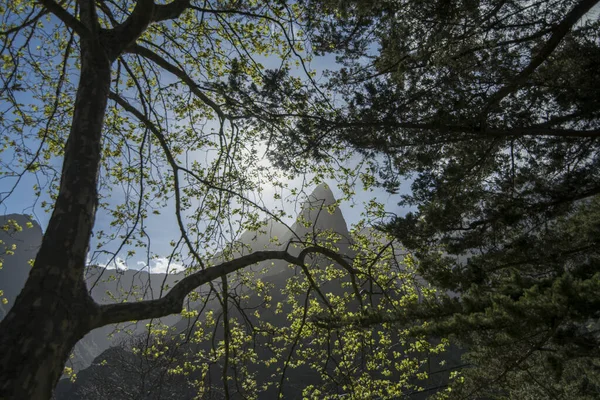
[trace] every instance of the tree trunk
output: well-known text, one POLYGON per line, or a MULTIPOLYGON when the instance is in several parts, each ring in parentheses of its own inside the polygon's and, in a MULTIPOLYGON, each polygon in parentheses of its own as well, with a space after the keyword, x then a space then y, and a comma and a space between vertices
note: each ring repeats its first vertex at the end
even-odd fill
POLYGON ((81 39, 81 70, 71 129, 66 145, 59 194, 38 254, 25 286, 8 315, 0 324, 0 400, 19 399, 49 399, 73 347, 92 327, 91 321, 98 312, 98 307, 88 294, 83 277, 84 268, 97 205, 97 184, 101 155, 101 138, 104 118, 111 82, 111 62, 99 41, 81 39))

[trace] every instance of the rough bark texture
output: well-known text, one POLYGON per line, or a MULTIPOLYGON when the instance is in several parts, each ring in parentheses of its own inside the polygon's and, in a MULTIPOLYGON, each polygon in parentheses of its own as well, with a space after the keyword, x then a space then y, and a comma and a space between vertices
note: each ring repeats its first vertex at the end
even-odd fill
MULTIPOLYGON (((0 400, 17 399, 49 399, 72 348, 87 332, 106 321, 99 307, 88 295, 83 278, 84 268, 98 200, 97 184, 101 155, 101 141, 104 117, 110 91, 112 62, 145 31, 150 23, 177 18, 189 5, 189 0, 175 0, 167 5, 156 5, 153 0, 140 0, 127 20, 112 29, 101 29, 93 1, 80 1, 79 18, 71 14, 54 0, 39 0, 44 7, 80 37, 81 68, 72 124, 66 145, 59 193, 36 260, 25 286, 9 313, 0 324, 0 400)), ((176 306, 171 306, 168 311, 172 313, 176 306)))
POLYGON ((98 307, 88 295, 83 278, 83 271, 94 221, 97 202, 97 180, 101 155, 101 135, 110 85, 110 61, 99 41, 81 40, 81 74, 76 99, 72 126, 66 145, 59 194, 40 249, 26 284, 11 310, 0 326, 0 399, 48 399, 62 373, 63 367, 73 346, 90 328, 90 318, 97 313, 98 307))
POLYGON ((180 282, 162 299, 138 303, 98 306, 89 295, 83 277, 89 242, 93 228, 98 198, 97 183, 102 153, 101 144, 104 117, 110 93, 112 61, 133 45, 150 23, 177 18, 189 5, 189 0, 175 0, 166 5, 157 5, 151 0, 140 0, 127 20, 111 29, 102 29, 99 24, 94 1, 80 1, 79 19, 69 13, 53 0, 39 0, 43 6, 78 35, 81 52, 81 68, 71 128, 65 149, 60 188, 54 208, 33 267, 24 288, 16 299, 13 307, 0 324, 0 400, 49 399, 73 347, 86 333, 97 327, 122 321, 164 316, 181 311, 183 300, 195 287, 244 267, 270 258, 283 259, 303 266, 305 256, 312 252, 328 253, 322 249, 306 249, 296 258, 283 251, 257 252, 189 276, 180 282))

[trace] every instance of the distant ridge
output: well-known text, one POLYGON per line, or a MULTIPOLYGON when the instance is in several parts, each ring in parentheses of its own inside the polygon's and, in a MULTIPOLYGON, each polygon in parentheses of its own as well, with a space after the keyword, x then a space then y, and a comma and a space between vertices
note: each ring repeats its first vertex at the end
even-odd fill
POLYGON ((38 223, 30 217, 22 214, 11 214, 0 216, 0 227, 6 227, 6 230, 0 228, 0 240, 3 242, 0 245, 0 258, 3 264, 0 270, 0 290, 4 291, 2 297, 7 300, 7 304, 0 303, 0 321, 4 318, 12 307, 18 295, 23 287, 31 269, 30 260, 34 259, 39 249, 42 238, 42 230, 38 223), (16 230, 13 225, 7 222, 14 221, 23 229, 20 231, 16 230), (10 255, 6 252, 11 251, 12 245, 15 245, 14 254, 10 255))
MULTIPOLYGON (((310 220, 313 226, 309 228, 297 221, 289 228, 271 218, 259 232, 244 232, 239 239, 242 254, 268 249, 283 249, 289 241, 305 237, 319 231, 331 231, 347 238, 349 235, 347 225, 339 207, 328 208, 336 203, 334 195, 328 185, 322 183, 316 187, 303 204, 298 219, 310 220), (279 244, 270 241, 277 236, 279 244)), ((171 274, 153 273, 131 269, 124 271, 117 271, 91 266, 86 273, 86 282, 95 301, 101 304, 113 302, 109 294, 131 301, 152 299, 160 297, 162 286, 171 287, 179 280, 183 278, 184 273, 171 274)), ((14 256, 5 257, 4 268, 0 270, 0 288, 9 302, 4 308, 0 308, 0 320, 5 316, 24 285, 30 269, 28 261, 36 257, 42 238, 42 230, 34 220, 32 229, 25 228, 20 232, 0 232, 0 238, 10 245, 14 243, 17 247, 14 256)), ((111 340, 107 337, 114 333, 114 326, 110 325, 93 330, 77 343, 73 351, 74 356, 69 365, 76 371, 86 368, 103 351, 116 344, 116 340, 111 340)), ((287 268, 287 262, 266 262, 250 267, 255 272, 268 266, 270 270, 265 276, 270 276, 277 282, 282 282, 294 272, 287 268)), ((18 214, 0 216, 0 226, 11 218, 24 227, 31 218, 18 214)), ((136 324, 131 324, 128 328, 139 334, 145 330, 146 321, 140 321, 136 324)), ((173 325, 182 319, 176 315, 160 319, 166 325, 173 325)), ((299 248, 289 248, 291 253, 300 252, 299 248)), ((347 249, 347 243, 341 243, 340 248, 347 249)), ((168 289, 161 292, 163 296, 168 289)))

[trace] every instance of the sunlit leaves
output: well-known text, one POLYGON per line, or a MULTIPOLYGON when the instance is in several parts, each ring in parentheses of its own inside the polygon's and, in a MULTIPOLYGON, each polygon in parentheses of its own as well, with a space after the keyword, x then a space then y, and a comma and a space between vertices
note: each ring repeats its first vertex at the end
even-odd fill
MULTIPOLYGON (((246 1, 191 2, 181 17, 150 24, 134 43, 121 43, 120 31, 137 6, 132 0, 120 7, 113 2, 96 2, 101 31, 95 51, 123 50, 113 59, 109 105, 104 116, 98 189, 98 214, 89 261, 116 265, 136 261, 141 249, 148 264, 160 252, 170 252, 168 261, 187 265, 187 276, 222 261, 231 260, 247 249, 237 243, 243 232, 264 230, 269 217, 279 222, 288 216, 284 204, 300 199, 300 190, 285 182, 301 175, 307 186, 338 179, 344 200, 354 195, 354 182, 360 178, 367 187, 374 185, 373 170, 345 166, 351 155, 344 144, 318 133, 325 116, 337 117, 328 95, 313 81, 316 73, 308 68, 312 46, 304 32, 308 10, 300 3, 246 1)), ((142 358, 144 368, 162 363, 171 376, 193 376, 191 384, 200 396, 216 390, 210 380, 219 375, 224 393, 232 385, 249 399, 268 389, 282 392, 292 371, 308 368, 323 384, 306 388, 306 397, 346 395, 356 398, 398 395, 417 387, 412 378, 424 379, 424 354, 434 353, 439 348, 390 324, 379 324, 375 329, 359 329, 352 325, 332 328, 316 322, 323 316, 342 320, 391 309, 395 310, 433 296, 433 292, 415 278, 414 260, 399 254, 398 244, 375 232, 364 233, 366 221, 354 229, 350 244, 339 232, 314 230, 305 237, 295 237, 289 244, 290 252, 314 245, 337 255, 347 248, 353 257, 310 257, 303 265, 270 265, 257 272, 243 271, 190 293, 180 317, 191 325, 182 335, 154 320, 147 325, 146 343, 131 342, 131 354, 122 353, 124 365, 131 365, 129 356, 142 358), (266 271, 289 275, 284 286, 275 289, 266 271)), ((43 209, 52 210, 65 143, 71 128, 80 63, 79 52, 86 42, 56 18, 25 21, 20 17, 35 18, 39 3, 20 3, 9 8, 2 27, 3 86, 1 116, 2 176, 18 184, 24 173, 44 178, 33 187, 43 209)), ((104 292, 115 304, 147 299, 146 286, 137 284, 104 292)), ((383 207, 376 202, 369 203, 366 218, 382 219, 383 207)), ((79 19, 77 2, 68 2, 65 11, 79 19)), ((311 230, 312 220, 303 215, 296 226, 311 230)), ((337 203, 325 206, 323 213, 336 213, 337 203)))

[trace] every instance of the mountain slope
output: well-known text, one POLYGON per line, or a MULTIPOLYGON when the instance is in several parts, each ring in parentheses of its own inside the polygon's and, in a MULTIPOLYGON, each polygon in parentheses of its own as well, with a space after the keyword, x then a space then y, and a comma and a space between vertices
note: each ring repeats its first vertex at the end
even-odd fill
MULTIPOLYGON (((317 242, 326 243, 320 234, 324 232, 334 233, 342 238, 335 244, 340 248, 340 253, 348 256, 352 253, 349 249, 349 234, 347 225, 341 212, 335 205, 335 201, 332 191, 325 185, 319 185, 303 205, 296 222, 290 228, 270 219, 264 228, 258 232, 244 232, 238 241, 242 249, 237 253, 244 254, 265 249, 272 250, 288 248, 291 253, 298 253, 302 247, 288 247, 289 241, 296 242, 306 239, 317 242), (277 237, 278 241, 271 241, 272 237, 277 237)), ((287 325, 287 315, 291 311, 286 304, 278 312, 262 307, 264 299, 241 284, 245 276, 260 280, 266 285, 271 287, 271 303, 284 303, 287 296, 283 292, 289 279, 302 273, 298 267, 290 267, 286 261, 276 260, 262 262, 228 278, 230 287, 236 292, 235 286, 239 285, 239 296, 246 298, 239 304, 240 310, 232 307, 230 318, 234 319, 238 318, 257 325, 264 321, 275 326, 287 325), (253 315, 254 310, 260 310, 260 320, 253 315), (241 309, 246 310, 243 317, 241 309)), ((101 353, 90 367, 79 372, 77 380, 74 384, 66 380, 60 382, 56 392, 56 399, 61 400, 77 399, 84 395, 92 399, 111 395, 98 389, 98 382, 119 380, 112 370, 105 368, 102 364, 125 366, 126 344, 124 348, 118 351, 111 348, 101 353), (97 393, 97 397, 93 397, 92 392, 97 393)), ((319 376, 306 369, 299 368, 294 371, 294 379, 288 383, 288 393, 285 398, 295 398, 301 393, 293 390, 293 386, 300 383, 299 378, 303 383, 319 381, 319 376)), ((190 321, 176 316, 177 322, 162 320, 173 329, 173 333, 185 333, 192 336, 196 329, 190 330, 190 321)), ((197 302, 193 308, 211 310, 217 314, 221 312, 221 304, 214 297, 205 304, 201 301, 197 302)), ((254 371, 259 381, 268 379, 270 374, 275 373, 275 369, 261 368, 254 371)), ((210 352, 210 346, 206 347, 176 344, 191 352, 203 351, 210 352)), ((208 372, 215 380, 219 379, 218 365, 214 365, 208 372)), ((340 284, 333 283, 328 290, 324 284, 324 290, 341 292, 340 284)), ((268 356, 268 350, 257 348, 257 357, 264 358, 268 356)), ((138 380, 147 381, 149 372, 138 371, 138 380)), ((93 292, 95 298, 105 290, 104 286, 93 292)), ((222 340, 222 333, 218 332, 212 342, 222 340)), ((199 288, 199 292, 208 293, 208 288, 199 288)), ((218 281, 214 285, 218 291, 222 287, 218 281)), ((266 398, 274 394, 267 391, 266 398)), ((156 399, 166 397, 147 397, 156 399)))
MULTIPOLYGON (((198 317, 185 318, 177 314, 160 320, 169 330, 157 339, 141 333, 147 332, 145 320, 128 326, 129 334, 117 334, 113 340, 107 338, 115 330, 112 325, 89 332, 75 347, 72 365, 79 373, 75 384, 64 378, 56 388, 55 399, 60 400, 120 398, 160 399, 175 398, 179 400, 194 398, 196 391, 188 385, 197 378, 214 382, 205 398, 221 398, 223 362, 210 354, 221 350, 224 337, 222 324, 208 325, 207 315, 220 322, 226 315, 221 303, 222 283, 216 280, 210 290, 208 285, 198 289, 200 300, 187 304, 189 311, 198 311, 198 317), (187 360, 207 370, 190 370, 186 376, 168 374, 168 369, 177 368, 187 360), (195 343, 188 339, 198 335, 211 335, 205 342, 195 343), (143 349, 153 349, 146 355, 143 349)), ((315 346, 315 335, 299 338, 295 345, 278 353, 273 353, 273 340, 277 340, 276 334, 262 336, 259 332, 273 328, 275 333, 282 327, 289 326, 293 320, 289 318, 295 311, 292 301, 300 302, 309 295, 300 291, 290 295, 291 286, 306 283, 305 270, 280 261, 257 264, 228 277, 228 320, 237 333, 253 332, 254 338, 240 348, 258 360, 275 360, 270 364, 241 361, 247 370, 237 369, 236 360, 243 355, 234 355, 227 371, 231 376, 230 398, 244 398, 244 391, 235 387, 246 375, 256 382, 270 382, 282 375, 281 364, 295 352, 303 362, 290 369, 281 382, 261 391, 260 399, 279 398, 279 390, 285 399, 299 399, 303 397, 303 389, 311 385, 323 385, 323 374, 335 374, 335 363, 326 363, 321 372, 310 365, 311 353, 329 345, 325 342, 315 346), (271 288, 261 292, 260 287, 271 288)), ((325 185, 319 185, 303 205, 296 222, 288 228, 271 219, 260 232, 246 232, 240 236, 238 255, 255 251, 287 248, 297 255, 305 244, 299 242, 317 243, 335 249, 338 254, 348 258, 356 257, 345 220, 330 189, 325 185), (270 240, 276 235, 277 241, 270 240)), ((160 297, 162 287, 172 287, 184 274, 150 274, 144 271, 119 271, 90 267, 86 280, 94 299, 100 303, 113 302, 113 296, 130 301, 160 297)), ((330 299, 346 297, 352 299, 345 310, 355 312, 360 308, 347 277, 324 274, 325 270, 341 270, 340 265, 327 258, 314 256, 308 261, 310 269, 323 295, 330 299)), ((448 371, 460 362, 460 352, 442 356, 428 355, 430 361, 418 368, 427 368, 429 378, 417 384, 429 389, 412 392, 410 399, 422 399, 447 381, 448 371), (444 358, 448 365, 440 369, 439 362, 444 358)), ((379 302, 385 294, 369 288, 364 276, 357 281, 364 300, 379 302)), ((371 244, 381 244, 376 232, 365 230, 371 244)), ((392 341, 385 351, 397 351, 403 348, 392 341)), ((318 303, 320 298, 313 290, 311 296, 318 303)), ((332 334, 331 340, 345 340, 332 334)), ((392 329, 390 338, 397 337, 392 329)))
POLYGON ((17 296, 23 287, 28 276, 31 268, 29 261, 34 259, 41 243, 42 235, 42 231, 39 225, 28 216, 17 214, 0 216, 0 251, 0 260, 2 260, 2 267, 0 270, 0 288, 3 292, 3 298, 6 299, 6 304, 0 301, 0 320, 2 320, 12 307, 17 296))

